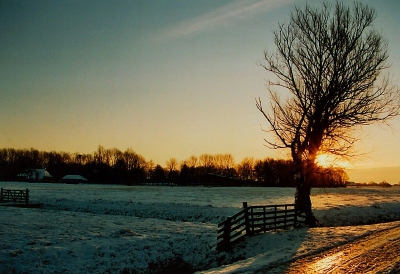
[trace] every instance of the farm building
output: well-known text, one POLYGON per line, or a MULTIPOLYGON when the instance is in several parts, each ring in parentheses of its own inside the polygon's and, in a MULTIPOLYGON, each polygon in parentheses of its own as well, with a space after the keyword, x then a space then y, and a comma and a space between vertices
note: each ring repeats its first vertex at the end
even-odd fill
POLYGON ((77 184, 82 182, 86 182, 87 180, 86 178, 80 175, 67 175, 62 178, 61 177, 61 182, 72 184, 77 184))
POLYGON ((17 177, 19 180, 36 181, 52 181, 52 175, 45 169, 27 169, 22 173, 18 174, 17 177))

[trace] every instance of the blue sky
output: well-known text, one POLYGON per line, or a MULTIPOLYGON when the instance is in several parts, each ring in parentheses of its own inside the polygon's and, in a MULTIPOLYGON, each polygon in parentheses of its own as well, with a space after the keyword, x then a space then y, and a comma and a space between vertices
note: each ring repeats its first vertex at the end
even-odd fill
MULTIPOLYGON (((305 0, 253 0, 231 1, 197 0, 185 1, 103 1, 0 1, 0 147, 27 148, 86 153, 91 153, 100 145, 109 148, 116 147, 122 150, 131 148, 146 158, 162 165, 172 156, 180 160, 204 153, 232 153, 237 162, 248 155, 256 158, 286 157, 286 151, 277 152, 264 147, 263 138, 269 137, 259 128, 266 122, 255 106, 255 97, 266 97, 265 81, 269 76, 257 63, 262 61, 264 49, 274 49, 272 33, 280 22, 287 20, 294 5, 304 6, 305 0)), ((353 162, 355 167, 374 166, 400 166, 400 157, 392 150, 400 147, 400 120, 392 122, 392 129, 373 126, 364 130, 367 137, 356 147, 370 154, 353 162)), ((400 1, 394 0, 362 0, 376 9, 378 14, 375 26, 389 41, 390 71, 394 83, 400 84, 400 42, 399 23, 400 1)), ((322 1, 308 0, 308 4, 317 5, 322 1)))

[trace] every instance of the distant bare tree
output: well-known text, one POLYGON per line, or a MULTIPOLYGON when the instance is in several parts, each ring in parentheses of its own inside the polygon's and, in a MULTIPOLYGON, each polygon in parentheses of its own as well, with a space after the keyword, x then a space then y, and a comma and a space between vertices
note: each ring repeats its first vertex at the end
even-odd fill
POLYGON ((190 158, 186 160, 186 163, 188 167, 196 167, 198 163, 198 158, 195 156, 193 155, 189 157, 190 158))
POLYGON ((112 149, 107 149, 107 150, 109 157, 109 166, 110 166, 114 167, 117 163, 119 161, 123 159, 124 157, 123 153, 117 148, 110 148, 112 149))
POLYGON ((81 164, 89 164, 89 163, 94 161, 93 155, 91 154, 81 154, 81 158, 82 160, 81 164))
POLYGON ((339 2, 333 5, 326 3, 319 9, 307 5, 303 8, 296 7, 292 13, 289 22, 278 26, 278 30, 274 32, 275 37, 276 53, 265 52, 265 62, 262 66, 277 77, 269 82, 270 105, 265 110, 260 99, 256 99, 256 106, 266 119, 269 127, 268 132, 272 132, 277 141, 266 140, 266 145, 272 149, 285 148, 290 149, 295 168, 297 184, 295 202, 298 210, 306 213, 308 225, 314 225, 318 222, 312 213, 310 197, 311 179, 314 171, 317 152, 323 151, 338 155, 348 155, 357 139, 353 133, 361 126, 369 125, 375 122, 386 122, 399 114, 399 89, 391 85, 388 77, 378 77, 388 66, 386 62, 388 58, 387 43, 378 31, 371 28, 376 16, 375 10, 363 4, 355 2, 350 8, 339 2))
POLYGON ((82 154, 78 153, 74 153, 73 156, 74 162, 77 164, 81 164, 83 163, 83 159, 84 159, 82 154))
POLYGON ((255 166, 255 159, 252 157, 247 157, 243 159, 237 167, 239 178, 243 180, 255 180, 256 178, 254 170, 255 166))
POLYGON ((220 175, 227 176, 229 175, 229 171, 235 167, 235 161, 233 155, 229 154, 215 154, 213 157, 214 166, 216 169, 216 170, 220 175))
POLYGON ((170 157, 170 159, 166 161, 166 166, 169 171, 173 171, 177 170, 178 166, 178 162, 177 159, 172 157, 171 159, 170 157))
POLYGON ((215 162, 214 155, 208 154, 201 154, 198 159, 199 164, 200 166, 205 168, 208 171, 215 167, 215 162))
POLYGON ((73 163, 73 160, 71 154, 68 152, 59 152, 60 155, 63 162, 64 163, 68 164, 73 163))
POLYGON ((235 160, 232 154, 224 154, 223 157, 223 165, 224 169, 231 169, 235 167, 235 160))
POLYGON ((147 179, 149 179, 151 175, 152 171, 153 172, 155 165, 154 161, 152 160, 150 160, 146 162, 145 166, 145 170, 147 175, 147 179))
POLYGON ((106 151, 104 147, 100 145, 99 145, 97 149, 98 150, 94 152, 94 157, 96 164, 105 164, 105 151, 106 151))
POLYGON ((127 170, 130 171, 137 169, 145 169, 147 165, 147 163, 144 158, 144 157, 136 153, 132 148, 128 148, 124 153, 123 151, 123 157, 127 170))

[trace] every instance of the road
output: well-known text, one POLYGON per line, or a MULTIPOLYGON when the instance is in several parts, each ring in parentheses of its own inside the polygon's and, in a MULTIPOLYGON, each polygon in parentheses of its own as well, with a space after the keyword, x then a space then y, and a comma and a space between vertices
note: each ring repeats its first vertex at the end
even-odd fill
POLYGON ((266 270, 262 273, 286 273, 291 274, 308 273, 362 273, 400 273, 400 224, 399 226, 378 232, 373 234, 324 252, 317 255, 309 256, 296 260, 286 265, 283 265, 266 270))

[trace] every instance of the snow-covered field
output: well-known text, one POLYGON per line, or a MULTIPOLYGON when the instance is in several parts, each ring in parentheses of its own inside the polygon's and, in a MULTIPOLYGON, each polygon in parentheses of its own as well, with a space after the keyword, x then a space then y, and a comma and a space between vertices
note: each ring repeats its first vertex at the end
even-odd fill
POLYGON ((0 182, 0 187, 15 189, 30 189, 30 203, 43 203, 42 209, 29 209, 0 206, 0 273, 161 273, 162 268, 175 273, 190 273, 190 269, 205 273, 255 273, 266 267, 306 254, 315 253, 381 229, 400 225, 400 221, 378 224, 384 221, 400 220, 400 187, 379 188, 313 189, 311 196, 316 215, 324 227, 310 229, 305 227, 286 231, 278 231, 254 236, 235 246, 233 253, 216 253, 217 223, 241 209, 244 200, 250 205, 293 203, 294 188, 216 188, 194 187, 128 186, 94 185, 36 184, 9 182, 0 182), (172 269, 175 264, 181 266, 181 272, 172 269))

